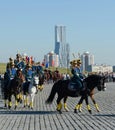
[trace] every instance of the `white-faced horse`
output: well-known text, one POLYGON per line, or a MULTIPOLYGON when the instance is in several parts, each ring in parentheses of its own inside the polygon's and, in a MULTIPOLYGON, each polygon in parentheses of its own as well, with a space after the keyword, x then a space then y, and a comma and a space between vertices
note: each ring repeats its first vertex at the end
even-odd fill
POLYGON ((29 84, 27 84, 27 87, 25 84, 25 88, 26 86, 27 88, 22 90, 24 90, 24 107, 28 106, 29 107, 32 109, 33 109, 34 104, 33 106, 35 95, 37 93, 37 89, 39 82, 39 77, 38 76, 34 76, 29 84))

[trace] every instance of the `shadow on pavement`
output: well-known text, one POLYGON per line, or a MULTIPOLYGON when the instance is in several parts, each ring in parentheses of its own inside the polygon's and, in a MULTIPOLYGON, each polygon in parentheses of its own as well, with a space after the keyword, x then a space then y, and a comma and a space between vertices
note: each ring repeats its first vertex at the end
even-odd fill
POLYGON ((54 111, 35 111, 29 110, 31 111, 27 110, 29 111, 19 111, 15 110, 17 111, 13 110, 8 110, 4 111, 0 111, 0 114, 24 114, 28 115, 35 114, 41 115, 50 114, 56 114, 58 112, 54 111))
POLYGON ((102 117, 100 116, 107 117, 105 116, 110 117, 115 117, 115 114, 97 114, 99 115, 95 115, 93 116, 102 117))

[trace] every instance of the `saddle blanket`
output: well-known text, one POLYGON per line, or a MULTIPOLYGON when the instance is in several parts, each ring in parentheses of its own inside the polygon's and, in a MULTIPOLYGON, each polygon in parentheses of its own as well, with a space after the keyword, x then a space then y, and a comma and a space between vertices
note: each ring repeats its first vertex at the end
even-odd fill
POLYGON ((80 89, 77 85, 76 83, 70 82, 68 85, 68 89, 72 91, 80 91, 80 89))

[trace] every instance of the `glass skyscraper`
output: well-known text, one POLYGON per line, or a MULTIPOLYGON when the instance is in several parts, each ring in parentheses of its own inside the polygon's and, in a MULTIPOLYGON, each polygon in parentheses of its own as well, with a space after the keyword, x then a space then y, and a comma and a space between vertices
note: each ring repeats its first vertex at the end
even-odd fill
POLYGON ((55 26, 55 47, 54 51, 58 56, 59 54, 59 66, 61 67, 68 68, 69 60, 70 55, 69 57, 70 49, 69 44, 66 43, 66 27, 64 26, 55 26))

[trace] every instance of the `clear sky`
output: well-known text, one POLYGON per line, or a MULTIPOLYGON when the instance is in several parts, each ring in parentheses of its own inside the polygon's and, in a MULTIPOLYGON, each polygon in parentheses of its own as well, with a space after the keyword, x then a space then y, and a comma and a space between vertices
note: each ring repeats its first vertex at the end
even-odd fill
POLYGON ((71 51, 70 54, 72 59, 72 53, 78 54, 78 52, 82 54, 83 52, 88 51, 95 56, 95 63, 100 64, 115 65, 115 0, 1 0, 0 3, 0 58, 0 62, 7 62, 9 57, 15 57, 17 51, 22 54, 22 53, 26 53, 30 56, 34 56, 37 61, 42 61, 44 54, 46 54, 54 49, 55 42, 54 35, 54 29, 55 25, 62 25, 66 26, 66 39, 70 46, 71 51))

